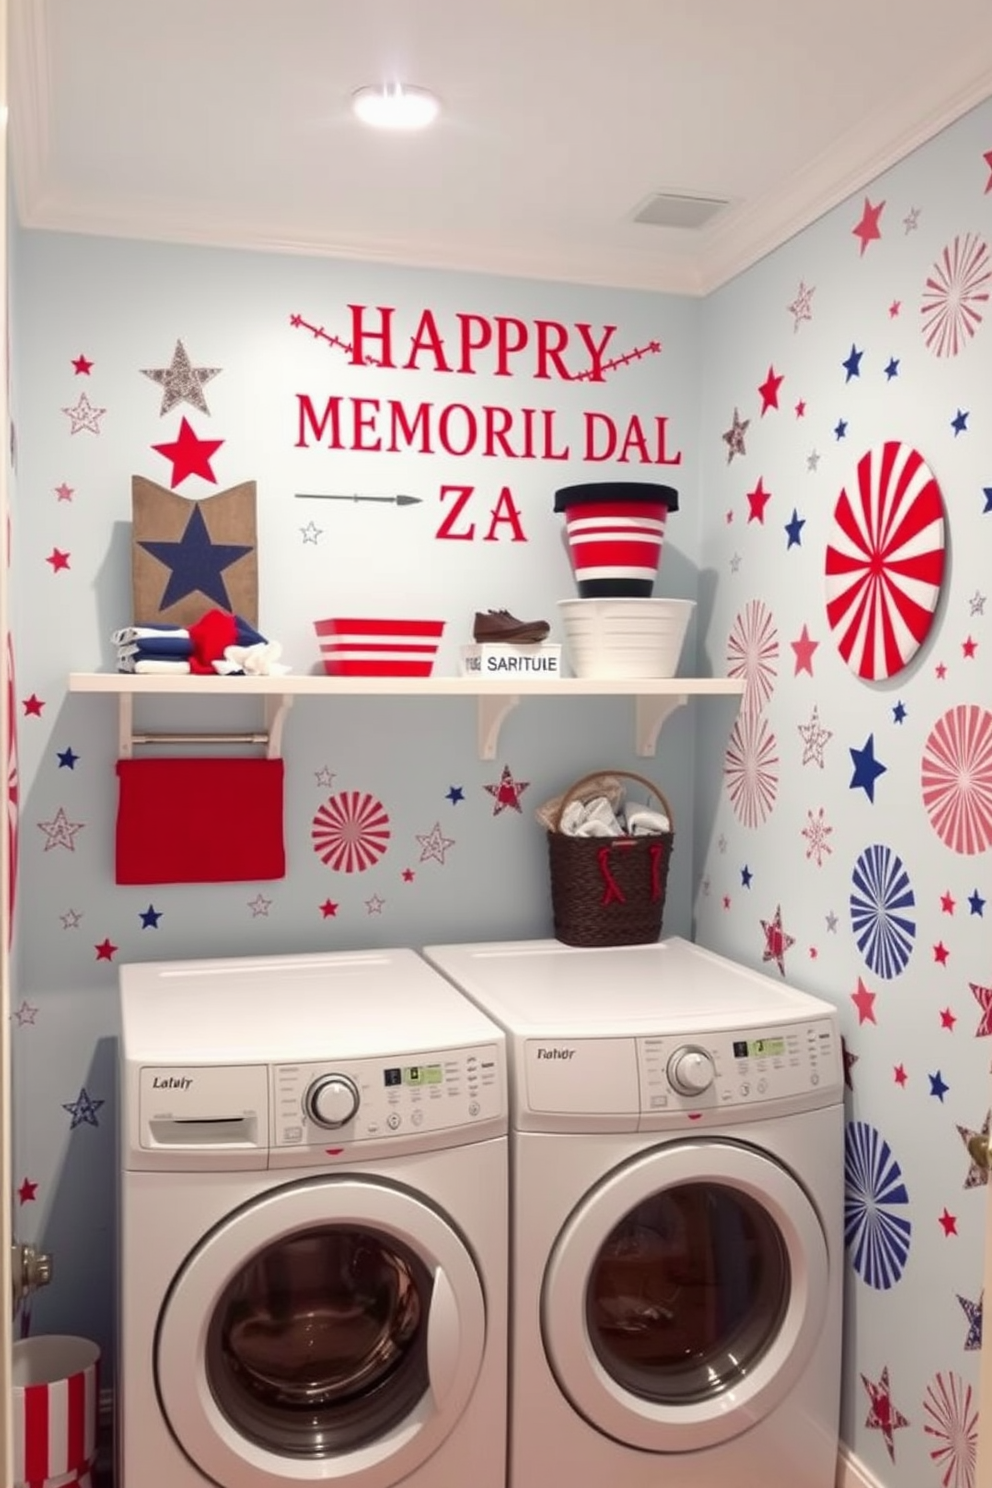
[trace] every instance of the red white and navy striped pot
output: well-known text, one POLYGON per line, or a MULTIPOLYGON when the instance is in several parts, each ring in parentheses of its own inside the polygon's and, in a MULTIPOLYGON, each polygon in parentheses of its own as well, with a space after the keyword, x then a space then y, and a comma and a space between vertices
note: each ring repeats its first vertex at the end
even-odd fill
POLYGON ((445 622, 432 620, 369 618, 330 618, 314 622, 325 672, 332 676, 355 676, 430 677, 445 622))
POLYGON ((580 598, 651 597, 661 558, 667 514, 678 509, 678 494, 673 488, 646 482, 596 482, 564 487, 555 493, 555 510, 564 514, 570 555, 580 598))
POLYGON ((13 1343, 13 1378, 14 1488, 90 1488, 92 1468, 95 1460, 99 1386, 99 1347, 89 1340, 72 1336, 42 1335, 13 1343))

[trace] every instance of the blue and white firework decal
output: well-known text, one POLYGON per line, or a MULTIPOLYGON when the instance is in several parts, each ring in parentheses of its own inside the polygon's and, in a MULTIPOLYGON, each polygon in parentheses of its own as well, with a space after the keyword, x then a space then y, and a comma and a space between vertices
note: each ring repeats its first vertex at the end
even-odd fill
POLYGON ((912 1225, 905 1213, 909 1200, 901 1170, 888 1145, 875 1128, 864 1122, 852 1122, 847 1125, 845 1144, 845 1241, 854 1268, 868 1285, 879 1290, 891 1288, 901 1278, 909 1254, 912 1225))
POLYGON ((904 971, 911 955, 916 934, 916 921, 910 914, 915 905, 915 895, 902 860, 886 846, 875 844, 865 849, 853 868, 850 910, 853 933, 865 962, 874 974, 885 979, 896 977, 904 971))

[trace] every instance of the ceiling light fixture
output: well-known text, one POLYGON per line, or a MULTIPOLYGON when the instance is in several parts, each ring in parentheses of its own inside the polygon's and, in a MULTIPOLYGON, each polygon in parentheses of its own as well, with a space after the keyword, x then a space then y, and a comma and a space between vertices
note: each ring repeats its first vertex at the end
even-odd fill
POLYGON ((405 84, 393 83, 380 86, 367 86, 359 89, 352 96, 353 113, 364 123, 377 128, 407 131, 425 128, 434 121, 440 110, 440 100, 427 89, 405 84))

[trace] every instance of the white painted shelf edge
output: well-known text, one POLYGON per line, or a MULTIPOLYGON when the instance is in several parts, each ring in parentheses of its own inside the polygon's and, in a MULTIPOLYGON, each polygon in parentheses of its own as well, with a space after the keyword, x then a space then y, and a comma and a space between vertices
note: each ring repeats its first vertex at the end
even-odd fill
POLYGON ((479 758, 494 760, 504 719, 525 697, 632 696, 635 700, 635 745, 638 756, 653 756, 661 727, 672 711, 688 702, 689 697, 743 696, 745 684, 740 678, 603 679, 573 678, 547 679, 435 677, 425 678, 373 677, 331 677, 321 674, 231 677, 181 674, 141 675, 107 672, 70 672, 69 691, 111 694, 118 696, 120 757, 130 757, 135 743, 164 742, 220 742, 265 743, 269 757, 279 757, 285 716, 295 697, 474 697, 477 701, 479 758), (253 696, 265 699, 265 734, 244 735, 147 735, 133 732, 133 699, 164 694, 253 696))

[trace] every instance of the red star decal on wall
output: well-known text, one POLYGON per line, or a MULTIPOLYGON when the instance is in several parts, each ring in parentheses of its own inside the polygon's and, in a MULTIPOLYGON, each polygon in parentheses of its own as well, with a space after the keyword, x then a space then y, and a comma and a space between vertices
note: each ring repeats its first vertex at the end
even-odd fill
POLYGON ((957 1020, 956 1016, 950 1008, 944 1008, 940 1013, 941 1028, 953 1031, 953 1029, 957 1020))
POLYGON ((942 966, 946 965, 949 957, 949 950, 940 940, 933 948, 934 961, 942 966))
POLYGON ((114 954, 118 951, 119 947, 111 943, 109 938, 105 938, 103 942, 95 945, 96 959, 99 961, 103 960, 112 961, 114 954))
POLYGON ((759 477, 756 487, 751 491, 747 493, 749 508, 748 522, 757 521, 763 525, 764 521, 764 510, 771 496, 770 492, 763 490, 763 478, 759 477))
POLYGON ((805 622, 800 637, 790 643, 796 658, 794 675, 798 676, 803 671, 813 676, 812 657, 820 643, 810 638, 805 622))
POLYGON ((336 916, 339 905, 327 899, 320 905, 320 909, 323 919, 336 916))
POLYGON ((962 652, 965 659, 974 659, 978 643, 970 635, 962 644, 962 652))
POLYGON ((982 1011, 982 1016, 975 1034, 976 1037, 985 1037, 992 1036, 992 986, 984 986, 969 982, 970 989, 978 1001, 982 1011))
POLYGON ((957 1218, 948 1211, 945 1207, 938 1220, 944 1232, 945 1236, 957 1235, 957 1218))
POLYGON ((778 391, 784 379, 784 375, 775 373, 773 366, 769 366, 765 381, 757 388, 762 399, 761 416, 770 408, 778 410, 778 391))
POLYGON ((22 1182, 18 1189, 18 1198, 21 1205, 36 1200, 38 1184, 26 1178, 22 1182))
POLYGON ((761 920, 760 924, 765 936, 765 943, 762 955, 762 962, 775 961, 781 975, 785 975, 784 957, 788 949, 795 943, 795 939, 784 931, 782 924, 781 907, 777 906, 774 917, 769 921, 761 920))
POLYGON ((890 1459, 894 1462, 895 1458, 893 1434, 895 1430, 910 1425, 909 1421, 894 1405, 891 1397, 888 1366, 885 1366, 877 1383, 862 1373, 861 1379, 870 1399, 870 1409, 865 1424, 868 1429, 878 1430, 882 1433, 890 1459))
POLYGON ((223 440, 200 440, 187 419, 182 417, 178 438, 174 442, 152 445, 153 449, 172 462, 173 469, 170 485, 173 490, 190 476, 195 475, 215 484, 217 479, 212 470, 211 459, 224 442, 223 440))
POLYGON ((871 204, 869 199, 866 195, 864 202, 864 207, 861 219, 852 230, 853 235, 858 236, 860 243, 860 254, 863 255, 869 243, 874 240, 882 238, 878 220, 885 205, 884 200, 875 205, 871 204))
POLYGON ((404 881, 408 883, 413 881, 415 877, 415 871, 408 867, 402 871, 402 877, 404 881))
POLYGON ((522 814, 520 796, 530 783, 515 780, 509 767, 504 765, 499 782, 486 784, 484 788, 495 800, 493 815, 497 815, 507 808, 511 808, 522 814))
POLYGON ((795 415, 797 419, 805 417, 806 409, 806 401, 802 399, 795 404, 795 415))
POLYGON ((35 693, 29 697, 22 700, 22 705, 24 709, 24 716, 27 717, 31 716, 40 717, 45 704, 43 700, 39 699, 35 693))
POLYGON ((943 913, 953 914, 955 909, 955 901, 949 891, 941 895, 941 908, 943 913))
POLYGON ((51 565, 54 573, 69 569, 70 565, 70 553, 62 551, 54 547, 52 553, 46 558, 46 562, 51 565))
POLYGON ((908 1075, 903 1065, 899 1064, 894 1069, 894 1081, 903 1089, 908 1081, 908 1075))
POLYGON ((943 663, 938 663, 935 667, 935 675, 938 680, 945 680, 947 671, 947 666, 943 663))
POLYGON ((72 359, 72 363, 75 375, 89 375, 93 366, 93 362, 81 354, 79 357, 72 359))
POLYGON ((874 1003, 877 995, 866 988, 861 978, 859 977, 856 993, 851 994, 851 999, 857 1009, 859 1026, 866 1022, 870 1022, 877 1025, 877 1021, 874 1013, 874 1003))

